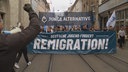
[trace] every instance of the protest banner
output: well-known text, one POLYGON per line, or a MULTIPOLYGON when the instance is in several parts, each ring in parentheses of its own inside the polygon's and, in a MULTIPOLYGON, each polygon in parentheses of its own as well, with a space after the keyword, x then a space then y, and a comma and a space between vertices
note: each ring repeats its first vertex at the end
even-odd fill
POLYGON ((62 32, 46 33, 40 33, 36 39, 28 45, 29 49, 28 51, 32 53, 44 53, 61 54, 84 54, 101 53, 115 53, 116 51, 116 33, 113 31, 108 31, 104 32, 98 31, 93 32, 87 31, 73 31, 69 32, 62 32))
POLYGON ((55 26, 60 25, 67 26, 78 25, 82 25, 87 24, 89 28, 90 26, 91 28, 93 21, 93 14, 90 12, 56 12, 58 13, 50 12, 40 12, 39 15, 39 17, 43 24, 49 26, 55 26))

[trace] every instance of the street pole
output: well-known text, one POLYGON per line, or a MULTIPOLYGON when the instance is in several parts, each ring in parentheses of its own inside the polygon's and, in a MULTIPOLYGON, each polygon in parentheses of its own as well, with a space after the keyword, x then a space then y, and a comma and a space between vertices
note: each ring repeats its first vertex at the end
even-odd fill
POLYGON ((99 23, 98 16, 99 18, 98 13, 99 13, 98 8, 98 4, 97 0, 95 0, 95 21, 94 25, 95 29, 99 30, 100 29, 99 27, 99 23))
POLYGON ((21 1, 23 0, 19 0, 19 11, 18 22, 21 22, 21 1))

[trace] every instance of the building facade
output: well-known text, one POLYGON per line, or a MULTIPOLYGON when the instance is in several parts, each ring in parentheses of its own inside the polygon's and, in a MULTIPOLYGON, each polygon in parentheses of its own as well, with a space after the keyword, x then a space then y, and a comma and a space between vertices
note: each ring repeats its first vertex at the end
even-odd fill
POLYGON ((49 12, 50 10, 49 4, 48 4, 46 0, 31 0, 32 7, 34 10, 34 12, 35 10, 38 15, 39 13, 40 12, 49 12))
POLYGON ((103 0, 101 5, 99 7, 99 14, 101 21, 102 28, 103 27, 107 26, 106 25, 106 23, 109 17, 110 17, 114 10, 116 11, 116 15, 117 21, 116 19, 116 24, 115 28, 117 32, 118 32, 118 31, 120 27, 121 25, 122 27, 122 25, 126 27, 126 32, 128 35, 128 0, 103 0))
POLYGON ((82 12, 82 0, 76 0, 74 4, 70 7, 68 8, 68 12, 82 12))
POLYGON ((99 20, 99 16, 98 15, 99 11, 98 13, 98 8, 100 0, 82 0, 82 11, 85 12, 92 12, 93 14, 94 24, 93 25, 95 29, 99 30, 100 29, 99 20))
POLYGON ((69 7, 69 12, 92 12, 94 19, 93 17, 94 21, 93 26, 96 28, 94 29, 99 29, 100 28, 99 23, 99 21, 98 17, 99 19, 98 12, 99 14, 98 9, 99 3, 101 3, 101 0, 76 0, 76 1, 72 7, 70 9, 69 7))
MULTIPOLYGON (((35 0, 31 0, 0 0, 0 13, 4 26, 4 28, 5 30, 9 30, 13 27, 17 26, 17 22, 21 22, 24 27, 25 25, 25 27, 29 24, 29 20, 27 12, 26 13, 23 9, 24 4, 28 3, 32 4, 33 3, 31 2, 35 0)), ((40 5, 42 5, 43 8, 47 8, 49 7, 44 7, 47 5, 44 6, 45 3, 46 3, 46 0, 36 0, 35 1, 40 2, 39 1, 43 3, 44 3, 43 6, 41 3, 40 5)), ((37 8, 36 12, 43 11, 48 11, 49 9, 46 10, 42 9, 39 8, 41 6, 39 6, 38 5, 38 9, 37 8)))

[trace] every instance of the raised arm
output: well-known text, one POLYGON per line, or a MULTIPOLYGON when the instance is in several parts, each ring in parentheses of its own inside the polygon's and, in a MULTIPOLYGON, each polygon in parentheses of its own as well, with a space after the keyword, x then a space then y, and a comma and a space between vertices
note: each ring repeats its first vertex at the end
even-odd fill
POLYGON ((32 9, 31 5, 29 4, 25 4, 24 9, 27 13, 28 11, 29 16, 29 20, 30 20, 29 26, 25 29, 18 33, 9 35, 7 36, 5 42, 6 40, 6 44, 10 47, 13 48, 18 47, 16 48, 20 47, 19 48, 28 44, 29 43, 39 34, 40 30, 40 26, 39 25, 40 21, 37 15, 32 9))

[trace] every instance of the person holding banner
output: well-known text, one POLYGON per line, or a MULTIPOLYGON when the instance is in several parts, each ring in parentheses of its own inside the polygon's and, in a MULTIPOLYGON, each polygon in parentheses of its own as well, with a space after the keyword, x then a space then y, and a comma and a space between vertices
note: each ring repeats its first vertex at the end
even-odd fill
POLYGON ((115 29, 111 26, 109 26, 108 31, 113 31, 115 29))
MULTIPOLYGON (((16 56, 20 49, 27 45, 32 41, 33 41, 33 40, 40 32, 40 25, 39 27, 40 21, 37 15, 33 10, 30 4, 26 4, 24 5, 24 9, 27 13, 28 11, 29 16, 29 20, 30 20, 29 26, 20 32, 13 34, 8 35, 1 33, 0 34, 0 58, 1 56, 0 61, 0 72, 15 72, 13 68, 14 66, 16 56)), ((0 31, 2 31, 3 27, 3 25, 0 21, 0 31)))
POLYGON ((103 31, 108 31, 107 27, 104 27, 103 31))
POLYGON ((95 30, 94 26, 92 26, 89 31, 90 31, 94 32, 95 30))
POLYGON ((82 27, 82 31, 88 31, 87 26, 85 23, 82 27))

